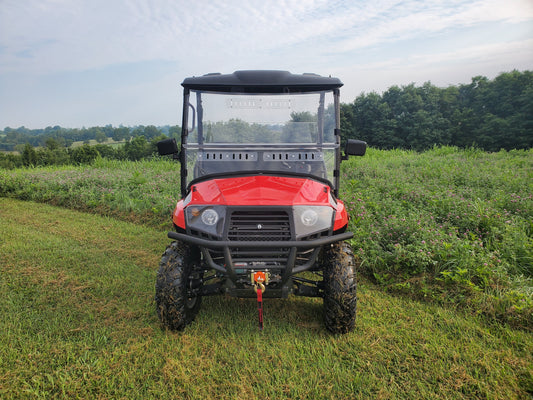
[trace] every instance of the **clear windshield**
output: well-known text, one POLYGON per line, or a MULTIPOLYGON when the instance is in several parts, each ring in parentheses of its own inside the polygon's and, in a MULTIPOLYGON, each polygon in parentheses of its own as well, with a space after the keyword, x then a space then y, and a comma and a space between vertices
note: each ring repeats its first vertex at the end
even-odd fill
POLYGON ((297 94, 256 95, 192 91, 189 100, 189 125, 194 124, 190 129, 187 144, 183 145, 186 150, 188 169, 194 173, 187 176, 189 180, 212 174, 255 171, 306 174, 334 182, 333 173, 337 146, 334 133, 336 125, 335 117, 334 98, 332 92, 324 92, 297 94))

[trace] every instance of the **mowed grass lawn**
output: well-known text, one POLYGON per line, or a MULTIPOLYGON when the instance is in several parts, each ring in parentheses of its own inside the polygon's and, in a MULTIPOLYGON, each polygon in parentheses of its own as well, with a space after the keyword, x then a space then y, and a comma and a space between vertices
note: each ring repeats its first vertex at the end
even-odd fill
POLYGON ((533 338, 530 332, 517 330, 451 309, 393 296, 364 281, 360 281, 357 326, 354 332, 339 337, 328 334, 322 324, 321 299, 295 298, 265 301, 265 330, 257 330, 257 314, 255 301, 220 297, 205 298, 198 319, 182 333, 171 333, 160 328, 153 301, 155 277, 160 256, 168 242, 164 231, 42 204, 2 198, 0 205, 0 398, 124 399, 171 398, 202 399, 358 399, 377 398, 388 399, 477 398, 500 399, 526 399, 533 394, 533 338))

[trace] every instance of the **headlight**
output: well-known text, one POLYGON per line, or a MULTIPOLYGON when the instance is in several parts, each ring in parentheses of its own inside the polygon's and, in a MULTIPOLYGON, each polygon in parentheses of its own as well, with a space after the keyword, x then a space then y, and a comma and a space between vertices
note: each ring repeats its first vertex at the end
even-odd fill
POLYGON ((205 209, 201 214, 201 219, 203 223, 209 226, 213 226, 214 225, 218 222, 219 216, 217 212, 215 210, 211 209, 205 209))
POLYGON ((189 206, 185 208, 186 222, 187 227, 192 230, 205 233, 219 237, 222 235, 224 226, 225 212, 225 207, 216 205, 208 206, 195 205, 193 206, 189 206))
POLYGON ((331 229, 333 225, 333 216, 334 210, 328 206, 293 206, 296 236, 297 239, 316 233, 331 229))
POLYGON ((311 209, 306 209, 301 215, 300 217, 301 221, 305 226, 310 227, 314 226, 317 222, 319 218, 317 213, 315 210, 311 209))

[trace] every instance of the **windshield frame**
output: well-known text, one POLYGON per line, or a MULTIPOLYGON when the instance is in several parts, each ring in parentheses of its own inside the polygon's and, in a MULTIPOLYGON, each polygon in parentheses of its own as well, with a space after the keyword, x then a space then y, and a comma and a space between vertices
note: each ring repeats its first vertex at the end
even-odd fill
MULTIPOLYGON (((191 89, 185 87, 183 101, 182 131, 180 159, 181 167, 181 187, 182 195, 186 196, 192 183, 204 180, 224 177, 224 175, 231 176, 257 174, 299 176, 313 179, 329 184, 336 196, 339 187, 340 151, 340 115, 339 90, 330 88, 311 92, 280 93, 276 92, 239 93, 220 91, 211 91, 191 89), (255 96, 268 96, 273 98, 277 96, 290 97, 309 94, 318 95, 320 99, 317 105, 317 131, 316 140, 303 143, 283 143, 218 142, 206 143, 203 137, 204 121, 204 110, 201 98, 204 94, 208 95, 255 96), (220 173, 220 171, 197 176, 191 165, 188 155, 193 151, 228 151, 287 152, 283 155, 287 157, 295 152, 318 151, 328 151, 330 155, 328 161, 330 165, 325 176, 320 176, 304 171, 296 173, 290 171, 274 170, 270 168, 264 169, 255 169, 231 170, 220 173), (333 119, 332 134, 325 144, 324 139, 324 116, 327 106, 323 105, 325 95, 332 96, 334 110, 329 110, 333 119), (195 143, 189 140, 191 135, 196 130, 198 139, 195 143), (189 127, 189 119, 192 115, 191 122, 197 126, 189 127), (197 99, 192 98, 191 93, 196 95, 197 99), (192 168, 193 175, 189 176, 192 168), (196 104, 191 104, 191 99, 196 104)), ((262 157, 267 157, 263 153, 262 157)))

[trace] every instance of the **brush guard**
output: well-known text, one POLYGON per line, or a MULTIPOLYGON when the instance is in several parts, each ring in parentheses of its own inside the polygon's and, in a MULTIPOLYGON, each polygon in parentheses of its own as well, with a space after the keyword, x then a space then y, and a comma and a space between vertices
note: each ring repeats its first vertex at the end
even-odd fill
MULTIPOLYGON (((232 249, 252 249, 256 250, 277 249, 288 249, 288 256, 284 265, 277 266, 281 271, 281 288, 271 289, 267 292, 266 297, 288 297, 290 289, 287 284, 293 275, 310 269, 314 266, 319 249, 323 246, 353 238, 353 232, 346 232, 329 236, 324 236, 314 239, 299 241, 295 240, 277 241, 236 241, 222 240, 218 241, 205 239, 177 232, 168 232, 169 238, 200 247, 208 266, 226 276, 234 283, 238 282, 239 276, 235 270, 243 270, 247 273, 251 273, 260 269, 268 269, 268 267, 261 268, 255 263, 248 266, 235 265, 232 255, 232 249), (313 255, 307 263, 297 265, 296 259, 298 251, 316 249, 313 255), (224 257, 224 264, 216 263, 208 250, 220 251, 224 257)), ((235 287, 230 290, 230 295, 238 297, 250 297, 255 294, 249 290, 235 287)), ((296 294, 313 296, 315 294, 302 292, 296 294)))

